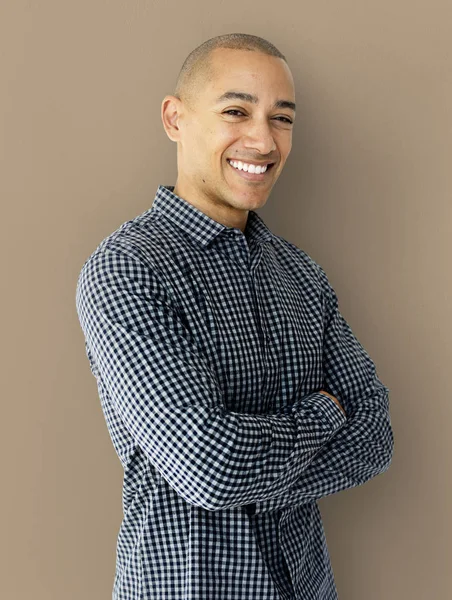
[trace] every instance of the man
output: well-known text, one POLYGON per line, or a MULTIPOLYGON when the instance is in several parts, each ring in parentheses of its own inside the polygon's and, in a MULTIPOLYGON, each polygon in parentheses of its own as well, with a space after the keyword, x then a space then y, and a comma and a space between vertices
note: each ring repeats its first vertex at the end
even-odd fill
POLYGON ((178 175, 175 187, 159 185, 152 207, 107 236, 84 264, 78 280, 76 303, 91 369, 95 377, 112 442, 124 468, 123 499, 124 518, 118 533, 114 600, 333 600, 337 595, 317 499, 356 486, 387 470, 393 455, 393 442, 387 389, 378 378, 374 364, 338 310, 338 299, 322 268, 300 248, 272 233, 254 210, 265 204, 291 150, 296 107, 293 78, 284 56, 268 41, 247 34, 230 34, 210 39, 191 53, 180 71, 175 94, 163 98, 161 116, 167 136, 177 144, 178 175))

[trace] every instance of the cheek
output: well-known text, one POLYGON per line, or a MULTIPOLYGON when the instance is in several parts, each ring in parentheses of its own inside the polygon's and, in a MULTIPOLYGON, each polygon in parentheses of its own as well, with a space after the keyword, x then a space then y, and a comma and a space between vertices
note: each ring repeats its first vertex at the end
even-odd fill
POLYGON ((216 130, 212 132, 214 143, 219 147, 227 148, 238 141, 242 134, 239 124, 226 123, 222 123, 216 130))
POLYGON ((283 141, 284 150, 287 154, 291 151, 292 145, 292 131, 290 131, 283 141))
POLYGON ((286 139, 282 140, 280 140, 277 142, 281 160, 283 164, 285 163, 291 150, 291 146, 292 146, 291 142, 286 139))

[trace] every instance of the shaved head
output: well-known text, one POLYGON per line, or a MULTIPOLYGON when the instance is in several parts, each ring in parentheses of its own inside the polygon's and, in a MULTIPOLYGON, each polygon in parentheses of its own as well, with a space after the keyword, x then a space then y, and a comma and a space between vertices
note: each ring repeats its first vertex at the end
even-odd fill
POLYGON ((266 40, 260 37, 248 34, 236 33, 232 33, 214 37, 206 41, 192 51, 185 60, 179 73, 174 94, 177 98, 181 100, 188 109, 191 109, 194 105, 198 96, 205 85, 213 80, 215 76, 215 72, 211 60, 211 54, 217 48, 226 48, 261 52, 262 53, 280 58, 287 62, 285 56, 272 44, 266 40))

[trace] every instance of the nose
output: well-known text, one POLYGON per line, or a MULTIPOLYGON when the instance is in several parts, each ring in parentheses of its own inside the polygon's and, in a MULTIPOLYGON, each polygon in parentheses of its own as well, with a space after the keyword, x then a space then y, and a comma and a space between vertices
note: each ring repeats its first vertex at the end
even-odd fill
POLYGON ((272 134, 271 127, 266 118, 262 119, 255 119, 248 125, 245 138, 246 138, 244 145, 248 148, 258 150, 260 154, 269 154, 277 148, 272 134))

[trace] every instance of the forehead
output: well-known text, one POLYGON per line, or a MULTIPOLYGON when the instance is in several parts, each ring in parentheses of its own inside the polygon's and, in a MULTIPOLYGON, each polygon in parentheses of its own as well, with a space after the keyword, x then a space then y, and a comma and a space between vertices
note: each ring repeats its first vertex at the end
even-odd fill
POLYGON ((213 76, 205 90, 211 101, 215 101, 228 90, 239 89, 259 97, 265 94, 282 96, 290 100, 295 101, 295 94, 293 78, 287 63, 281 58, 267 55, 261 52, 244 50, 218 48, 213 51, 210 58, 210 65, 213 76))

